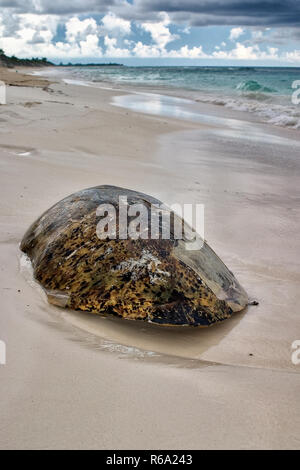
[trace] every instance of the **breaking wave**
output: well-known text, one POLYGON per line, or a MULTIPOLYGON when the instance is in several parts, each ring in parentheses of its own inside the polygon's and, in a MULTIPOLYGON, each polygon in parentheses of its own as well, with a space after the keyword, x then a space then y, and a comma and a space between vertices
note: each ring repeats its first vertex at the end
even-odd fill
POLYGON ((258 92, 258 91, 262 93, 275 93, 278 91, 277 90, 260 84, 260 83, 254 80, 246 80, 248 81, 243 81, 238 84, 236 88, 240 91, 243 92, 258 92))
POLYGON ((237 97, 239 98, 234 97, 206 96, 197 97, 197 101, 226 107, 237 111, 254 113, 260 117, 263 121, 273 125, 284 127, 289 127, 295 129, 300 129, 300 106, 294 106, 290 103, 275 103, 273 98, 268 99, 260 95, 252 95, 250 98, 248 94, 237 97))

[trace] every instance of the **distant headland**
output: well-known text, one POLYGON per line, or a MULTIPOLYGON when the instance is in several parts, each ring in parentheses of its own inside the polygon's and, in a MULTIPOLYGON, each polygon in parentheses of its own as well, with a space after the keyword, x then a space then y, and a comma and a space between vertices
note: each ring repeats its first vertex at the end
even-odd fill
POLYGON ((13 68, 17 66, 38 67, 52 66, 53 67, 89 67, 117 66, 119 67, 124 65, 122 64, 109 62, 111 63, 65 63, 55 64, 51 62, 46 58, 41 58, 21 59, 14 56, 7 56, 4 51, 0 48, 0 67, 13 68))
POLYGON ((87 67, 112 66, 124 66, 124 64, 116 63, 69 63, 65 64, 61 62, 58 66, 61 67, 87 67))
POLYGON ((54 64, 49 61, 45 58, 41 58, 21 59, 14 56, 7 56, 4 51, 0 48, 0 67, 4 67, 11 68, 18 66, 37 67, 54 66, 54 64))

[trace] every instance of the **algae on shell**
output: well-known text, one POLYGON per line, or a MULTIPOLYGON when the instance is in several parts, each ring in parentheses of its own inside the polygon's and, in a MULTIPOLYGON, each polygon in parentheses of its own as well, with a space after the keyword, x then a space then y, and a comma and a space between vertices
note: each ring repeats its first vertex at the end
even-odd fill
MULTIPOLYGON (((97 236, 96 229, 98 220, 97 209, 101 204, 112 204, 118 213, 119 196, 127 196, 128 206, 134 203, 162 205, 159 200, 138 192, 112 186, 98 186, 72 194, 56 204, 42 215, 28 230, 21 243, 21 250, 29 256, 33 265, 34 275, 46 292, 50 303, 73 309, 104 315, 111 315, 133 320, 142 320, 164 325, 179 325, 208 326, 227 319, 235 312, 242 310, 248 303, 247 295, 232 273, 208 245, 205 241, 200 250, 187 250, 188 240, 176 240, 172 233, 169 239, 101 239, 97 236)), ((176 217, 170 210, 171 217, 176 217)))

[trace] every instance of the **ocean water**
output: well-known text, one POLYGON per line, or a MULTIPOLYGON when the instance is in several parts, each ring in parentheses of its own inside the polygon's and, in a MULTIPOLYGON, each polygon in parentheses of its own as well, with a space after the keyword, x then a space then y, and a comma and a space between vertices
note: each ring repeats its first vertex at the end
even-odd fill
POLYGON ((300 129, 300 104, 293 104, 292 97, 296 90, 292 88, 293 81, 300 80, 300 68, 256 67, 175 67, 150 67, 102 66, 97 67, 78 67, 66 68, 61 71, 70 75, 75 79, 91 83, 105 84, 116 87, 153 88, 162 92, 171 90, 175 95, 184 97, 201 102, 208 102, 221 106, 225 106, 233 109, 255 113, 263 120, 275 125, 291 127, 296 129, 300 129))

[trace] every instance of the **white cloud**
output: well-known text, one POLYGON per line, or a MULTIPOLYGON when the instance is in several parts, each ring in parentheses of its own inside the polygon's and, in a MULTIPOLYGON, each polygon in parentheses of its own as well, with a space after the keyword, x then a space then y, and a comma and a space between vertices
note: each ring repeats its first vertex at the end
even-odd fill
POLYGON ((84 57, 101 57, 103 52, 99 46, 99 41, 97 32, 98 28, 96 21, 92 18, 86 19, 81 21, 76 17, 70 18, 66 24, 66 42, 53 42, 59 22, 59 17, 48 15, 19 14, 16 23, 17 27, 13 34, 5 35, 5 28, 0 37, 0 47, 9 55, 15 55, 21 58, 45 56, 50 59, 70 59, 84 57))
POLYGON ((214 58, 223 59, 254 60, 258 58, 258 53, 259 49, 258 46, 249 46, 247 47, 240 43, 237 43, 235 48, 229 51, 214 51, 212 55, 213 55, 214 58))
POLYGON ((186 45, 177 50, 172 50, 168 52, 167 53, 164 57, 181 58, 197 59, 202 58, 206 58, 209 56, 203 52, 202 47, 202 46, 190 48, 186 45))
POLYGON ((160 57, 161 53, 160 49, 157 46, 153 45, 148 45, 144 44, 140 41, 138 41, 132 51, 135 57, 141 57, 145 58, 152 57, 160 57))
POLYGON ((229 37, 230 40, 234 41, 240 37, 244 32, 243 28, 239 27, 236 27, 231 29, 229 37))
POLYGON ((236 48, 231 51, 232 56, 237 59, 239 59, 246 60, 244 59, 252 60, 257 58, 257 54, 259 49, 257 46, 248 46, 248 47, 238 42, 237 41, 236 48))
POLYGON ((101 57, 102 55, 102 51, 100 47, 99 46, 99 40, 98 36, 94 34, 95 35, 89 34, 84 41, 80 41, 80 55, 84 57, 101 57))
POLYGON ((99 28, 94 18, 88 18, 81 20, 77 17, 72 17, 65 23, 66 31, 66 43, 60 42, 53 44, 49 44, 49 50, 52 57, 67 58, 69 53, 72 58, 77 57, 102 57, 102 50, 99 44, 99 38, 98 34, 99 28))
POLYGON ((94 34, 98 34, 98 26, 96 22, 93 18, 89 18, 81 20, 77 17, 73 17, 67 21, 65 25, 66 29, 66 37, 67 41, 71 43, 80 41, 85 40, 88 35, 94 34))
POLYGON ((129 35, 131 32, 131 22, 118 17, 113 13, 109 13, 102 18, 102 23, 104 31, 111 34, 116 35, 129 35))
POLYGON ((237 43, 234 49, 227 51, 214 51, 212 55, 215 58, 220 59, 243 60, 277 60, 284 59, 284 56, 280 56, 278 53, 278 49, 270 47, 265 51, 260 50, 259 45, 250 46, 246 46, 238 42, 237 43))
POLYGON ((0 37, 0 47, 9 55, 15 55, 23 57, 41 56, 41 49, 43 51, 42 55, 45 55, 44 46, 51 43, 56 32, 57 26, 59 21, 58 17, 47 15, 19 14, 21 15, 11 15, 11 22, 9 30, 5 29, 7 17, 1 18, 1 23, 2 25, 0 37), (41 47, 41 43, 43 43, 42 48, 41 47))
POLYGON ((156 44, 159 49, 164 49, 168 43, 178 38, 178 36, 172 34, 167 26, 170 24, 170 19, 167 13, 160 12, 161 21, 157 22, 146 22, 141 24, 141 27, 146 31, 150 33, 153 40, 156 44))
POLYGON ((109 36, 105 36, 104 41, 105 47, 106 45, 106 50, 105 55, 108 57, 116 57, 120 58, 125 57, 130 57, 130 53, 129 49, 124 48, 124 49, 116 47, 117 45, 117 39, 115 38, 110 38, 109 36))
POLYGON ((50 43, 55 35, 59 19, 55 17, 48 15, 46 15, 20 14, 15 18, 17 29, 13 34, 15 39, 17 39, 19 44, 24 44, 24 47, 27 42, 35 42, 39 37, 39 42, 50 43))
POLYGON ((157 57, 166 58, 175 58, 194 59, 205 58, 210 57, 203 52, 202 46, 190 48, 186 45, 177 50, 172 50, 168 51, 160 48, 156 45, 147 45, 139 41, 135 46, 132 51, 134 56, 144 58, 153 58, 157 57))
POLYGON ((186 27, 181 31, 185 34, 190 34, 191 33, 190 26, 186 26, 188 27, 186 27))
POLYGON ((272 60, 276 60, 280 59, 280 57, 278 53, 278 48, 272 47, 268 47, 267 50, 267 52, 263 51, 260 51, 259 55, 260 59, 272 60))
POLYGON ((293 50, 295 51, 287 52, 285 54, 285 58, 288 62, 295 63, 296 63, 300 64, 300 50, 293 50))

